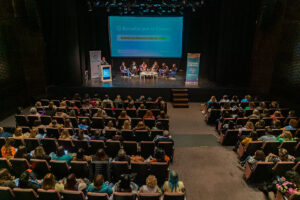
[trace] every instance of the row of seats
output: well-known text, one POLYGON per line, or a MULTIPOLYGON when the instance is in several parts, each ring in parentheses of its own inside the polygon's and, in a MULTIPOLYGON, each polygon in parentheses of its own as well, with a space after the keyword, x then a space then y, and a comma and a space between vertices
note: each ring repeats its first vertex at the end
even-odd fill
MULTIPOLYGON (((97 128, 102 129, 106 126, 109 121, 113 122, 114 126, 120 129, 126 119, 107 118, 97 117, 92 117, 92 118, 80 116, 78 117, 68 117, 72 123, 73 127, 78 127, 78 124, 85 120, 87 121, 87 123, 91 124, 91 128, 97 128)), ((54 118, 60 124, 64 124, 65 120, 65 118, 61 117, 57 117, 55 116, 53 117, 45 115, 39 117, 35 115, 27 115, 29 116, 21 115, 16 115, 15 117, 17 126, 27 126, 32 127, 35 121, 40 119, 42 124, 45 125, 49 125, 54 118)), ((158 119, 160 120, 151 119, 133 118, 131 118, 131 126, 134 128, 140 121, 144 121, 145 125, 149 127, 150 128, 154 128, 155 124, 157 121, 161 122, 165 130, 169 130, 169 119, 158 119)))
MULTIPOLYGON (((64 190, 63 192, 58 192, 54 190, 48 190, 38 189, 36 193, 33 189, 29 189, 15 188, 12 190, 8 187, 0 187, 0 193, 1 199, 10 200, 68 200, 109 200, 108 194, 103 193, 93 193, 89 192, 86 197, 81 191, 64 190)), ((113 194, 114 200, 136 200, 137 197, 140 200, 160 200, 160 194, 156 193, 142 193, 137 195, 133 193, 124 193, 116 192, 113 194)), ((185 198, 183 193, 164 193, 164 200, 184 200, 185 198)))

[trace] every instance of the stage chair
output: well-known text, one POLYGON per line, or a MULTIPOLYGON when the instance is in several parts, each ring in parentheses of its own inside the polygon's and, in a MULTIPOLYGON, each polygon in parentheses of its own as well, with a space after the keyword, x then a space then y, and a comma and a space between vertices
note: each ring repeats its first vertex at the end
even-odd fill
POLYGON ((108 116, 113 117, 114 117, 114 113, 112 109, 113 108, 104 108, 105 111, 108 116))
POLYGON ((136 194, 132 193, 131 193, 115 192, 113 195, 113 199, 116 200, 136 200, 136 194))
POLYGON ((152 137, 150 137, 152 141, 156 136, 160 135, 158 136, 161 136, 163 135, 163 130, 151 130, 150 136, 152 137))
POLYGON ((265 118, 261 118, 265 121, 265 125, 267 126, 271 126, 273 121, 273 119, 269 117, 263 117, 265 118))
POLYGON ((85 200, 85 197, 82 191, 65 190, 64 190, 61 192, 61 196, 62 195, 64 200, 85 200))
POLYGON ((38 200, 38 196, 36 192, 32 189, 26 189, 18 188, 14 188, 13 191, 15 195, 15 200, 38 200))
POLYGON ((160 109, 155 109, 157 108, 153 109, 155 108, 151 109, 152 112, 155 117, 156 118, 160 113, 160 109))
POLYGON ((106 144, 106 152, 108 156, 114 158, 117 154, 120 149, 120 141, 107 141, 106 144))
POLYGON ((168 163, 154 162, 152 163, 150 163, 150 174, 155 175, 156 179, 157 177, 158 186, 162 186, 164 182, 168 179, 168 174, 169 172, 168 167, 168 163))
POLYGON ((257 124, 255 123, 257 122, 261 119, 255 118, 249 118, 249 122, 250 120, 253 124, 257 124))
POLYGON ((114 111, 114 116, 112 117, 118 118, 118 117, 120 114, 124 109, 122 108, 116 108, 114 111))
POLYGON ((71 136, 75 134, 75 129, 77 128, 62 128, 61 131, 66 130, 68 130, 70 135, 71 135, 71 136))
POLYGON ((53 138, 44 138, 40 140, 41 143, 46 153, 46 154, 50 154, 52 152, 56 152, 58 146, 57 144, 57 140, 53 138))
POLYGON ((120 180, 121 175, 124 174, 128 174, 129 172, 129 163, 126 161, 112 161, 111 164, 111 179, 113 183, 115 183, 120 180))
POLYGON ((109 181, 111 180, 110 176, 110 172, 109 165, 108 161, 92 161, 91 164, 91 176, 90 180, 92 180, 96 175, 101 174, 104 176, 104 179, 109 181))
POLYGON ((12 190, 11 188, 7 187, 0 187, 0 195, 3 200, 13 200, 15 199, 15 195, 12 190))
POLYGON ((92 121, 91 127, 97 129, 103 129, 104 127, 104 121, 102 117, 94 117, 93 116, 92 121))
POLYGON ((300 156, 300 143, 299 141, 295 148, 295 154, 296 158, 298 156, 300 156))
POLYGON ((136 173, 137 174, 135 178, 135 180, 134 182, 139 185, 145 185, 146 183, 146 179, 150 173, 149 168, 150 167, 148 163, 144 162, 140 163, 141 162, 131 162, 131 171, 132 173, 136 173))
POLYGON ((245 159, 248 155, 255 155, 253 154, 257 151, 256 150, 262 149, 261 148, 263 144, 263 142, 261 141, 253 141, 249 143, 247 148, 245 150, 245 148, 241 143, 239 146, 238 151, 238 155, 240 159, 241 160, 245 159))
POLYGON ((33 150, 37 147, 41 145, 40 144, 39 139, 35 138, 24 138, 24 142, 26 147, 27 152, 31 152, 33 150))
POLYGON ((146 160, 150 155, 152 156, 154 155, 155 143, 152 141, 143 141, 140 143, 141 147, 141 152, 142 158, 143 156, 146 160))
POLYGON ((295 163, 293 162, 277 162, 273 168, 272 168, 275 174, 279 176, 285 176, 286 171, 292 170, 295 165, 295 163))
POLYGON ((268 141, 264 142, 264 143, 262 147, 263 152, 264 150, 265 155, 269 155, 267 154, 272 153, 278 155, 278 147, 280 146, 280 142, 278 141, 268 141))
POLYGON ((240 108, 241 106, 244 110, 248 105, 249 107, 249 102, 241 102, 240 104, 240 108))
POLYGON ((85 116, 80 116, 78 118, 78 122, 79 124, 85 119, 89 125, 90 123, 90 118, 85 116))
POLYGON ((80 116, 90 116, 90 110, 85 108, 80 108, 80 116))
POLYGON ((60 103, 60 100, 52 100, 52 101, 56 107, 59 107, 60 103))
POLYGON ((246 110, 245 111, 245 116, 248 117, 251 115, 252 115, 252 114, 254 110, 255 109, 248 109, 246 110))
POLYGON ((121 129, 123 125, 125 120, 129 120, 126 118, 119 118, 118 121, 117 125, 118 123, 117 128, 117 129, 121 129))
POLYGON ((60 200, 62 199, 60 193, 58 191, 54 190, 48 190, 38 189, 37 193, 38 191, 39 200, 60 200))
POLYGON ((210 109, 212 110, 208 113, 207 114, 206 118, 205 116, 205 120, 208 124, 212 124, 215 123, 217 118, 219 118, 221 110, 219 109, 210 109))
POLYGON ((0 137, 0 147, 1 147, 6 143, 6 139, 4 137, 0 137))
POLYGON ((245 173, 245 179, 248 181, 257 182, 261 182, 269 179, 272 178, 273 174, 272 170, 273 164, 274 166, 273 162, 264 162, 258 161, 254 169, 252 170, 248 162, 247 163, 246 161, 244 175, 245 173))
POLYGON ((158 147, 164 150, 166 154, 167 155, 169 156, 171 160, 173 160, 174 152, 174 143, 172 142, 159 142, 158 145, 158 147))
POLYGON ((11 163, 12 167, 12 174, 13 174, 17 177, 18 177, 25 171, 31 167, 28 161, 24 158, 13 158, 8 161, 11 163))
POLYGON ((36 174, 38 180, 39 179, 43 179, 44 176, 51 171, 50 168, 50 167, 47 161, 46 160, 38 159, 30 159, 31 167, 34 173, 36 174))
POLYGON ((164 200, 185 200, 185 196, 184 193, 171 193, 165 192, 164 195, 164 200))
POLYGON ((96 193, 88 192, 87 195, 88 200, 109 200, 109 196, 105 193, 96 193))
POLYGON ((149 109, 155 108, 155 102, 153 101, 146 101, 145 104, 146 108, 149 109))
POLYGON ((111 121, 113 122, 115 128, 117 124, 116 122, 117 122, 116 118, 110 117, 112 118, 105 118, 104 122, 105 120, 105 124, 106 126, 108 122, 111 121))
POLYGON ((98 140, 90 140, 90 144, 89 142, 90 146, 89 151, 90 155, 92 155, 97 154, 95 153, 99 150, 97 149, 104 149, 104 141, 98 140))
POLYGON ((105 130, 105 134, 104 134, 107 139, 111 139, 117 134, 117 130, 105 130))
POLYGON ((124 149, 126 152, 126 154, 131 156, 132 155, 137 155, 137 149, 138 147, 137 142, 133 141, 124 141, 123 144, 124 149))
POLYGON ((61 179, 65 177, 69 174, 69 167, 66 161, 61 161, 51 160, 50 163, 52 173, 54 174, 57 179, 61 179))
POLYGON ((141 200, 160 200, 161 194, 159 193, 141 193, 139 194, 138 195, 138 199, 141 200))
POLYGON ((148 109, 139 109, 138 113, 138 117, 140 118, 144 118, 143 117, 145 114, 147 110, 148 109))
POLYGON ((149 132, 146 130, 136 130, 134 134, 135 134, 136 140, 137 142, 144 141, 150 141, 149 132))
POLYGON ((220 135, 220 143, 223 145, 235 145, 237 143, 239 131, 234 129, 229 129, 223 134, 222 132, 220 135))
POLYGON ((135 141, 135 138, 132 130, 128 130, 122 129, 121 132, 121 134, 125 141, 135 141))
POLYGON ((10 172, 12 170, 12 166, 8 159, 4 158, 0 158, 0 169, 5 168, 9 170, 10 172))
POLYGON ((28 126, 28 122, 26 116, 24 115, 16 115, 15 118, 17 127, 18 126, 28 126))

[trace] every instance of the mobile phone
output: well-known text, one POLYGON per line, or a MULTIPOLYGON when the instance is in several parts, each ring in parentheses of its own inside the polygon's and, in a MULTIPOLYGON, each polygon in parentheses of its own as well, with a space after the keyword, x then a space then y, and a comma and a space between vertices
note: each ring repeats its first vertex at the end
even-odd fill
POLYGON ((68 151, 67 150, 63 151, 66 153, 64 154, 68 154, 68 151))

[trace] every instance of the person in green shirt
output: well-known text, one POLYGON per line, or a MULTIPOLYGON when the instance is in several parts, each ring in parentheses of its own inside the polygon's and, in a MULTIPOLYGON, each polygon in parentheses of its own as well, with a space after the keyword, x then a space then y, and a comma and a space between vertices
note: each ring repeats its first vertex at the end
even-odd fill
POLYGON ((281 143, 284 141, 293 141, 293 139, 294 141, 293 136, 290 131, 285 131, 287 130, 283 131, 283 133, 276 138, 276 141, 279 141, 281 143))
POLYGON ((56 153, 53 153, 51 157, 53 159, 51 160, 66 161, 69 165, 71 160, 72 162, 73 156, 70 155, 65 151, 63 146, 59 146, 57 149, 56 153))

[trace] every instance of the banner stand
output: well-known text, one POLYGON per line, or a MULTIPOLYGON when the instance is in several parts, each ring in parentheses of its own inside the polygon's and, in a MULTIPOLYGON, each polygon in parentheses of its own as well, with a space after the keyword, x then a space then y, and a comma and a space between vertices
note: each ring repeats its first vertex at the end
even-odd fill
POLYGON ((91 75, 91 79, 99 78, 101 71, 100 73, 101 57, 101 51, 97 50, 99 51, 89 51, 90 57, 90 67, 91 75))
POLYGON ((185 85, 188 86, 196 86, 198 85, 199 73, 200 57, 200 53, 188 53, 187 58, 187 63, 186 78, 185 85))

